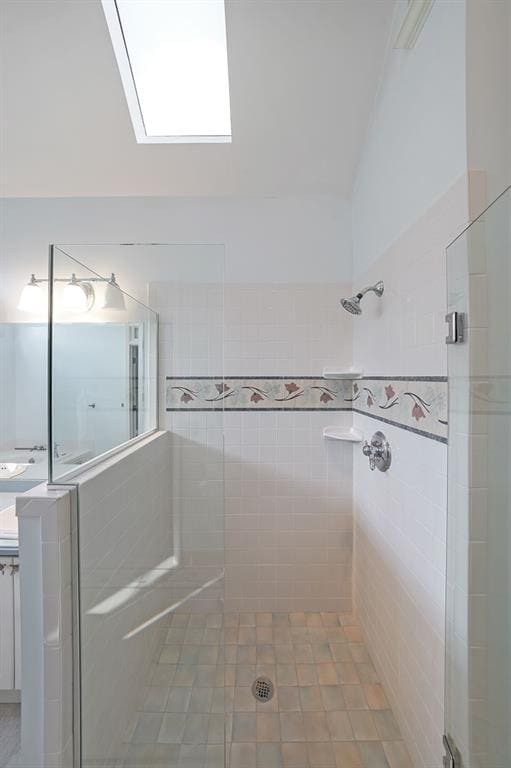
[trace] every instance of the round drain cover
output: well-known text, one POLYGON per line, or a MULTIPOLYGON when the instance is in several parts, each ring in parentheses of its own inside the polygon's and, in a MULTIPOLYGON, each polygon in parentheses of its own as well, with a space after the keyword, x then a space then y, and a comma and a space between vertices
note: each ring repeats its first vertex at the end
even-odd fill
POLYGON ((274 686, 272 682, 269 678, 261 676, 257 678, 254 682, 252 686, 252 692, 256 700, 263 702, 267 702, 271 700, 273 696, 274 692, 274 686))

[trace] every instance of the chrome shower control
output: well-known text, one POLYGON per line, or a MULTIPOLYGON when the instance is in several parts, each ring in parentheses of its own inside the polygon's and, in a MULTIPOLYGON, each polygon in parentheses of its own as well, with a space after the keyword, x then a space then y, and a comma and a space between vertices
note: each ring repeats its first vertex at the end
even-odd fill
POLYGON ((386 437, 381 431, 377 431, 372 437, 370 443, 365 441, 362 448, 363 454, 369 458, 369 466, 372 471, 376 468, 383 472, 387 471, 391 464, 391 449, 386 437))

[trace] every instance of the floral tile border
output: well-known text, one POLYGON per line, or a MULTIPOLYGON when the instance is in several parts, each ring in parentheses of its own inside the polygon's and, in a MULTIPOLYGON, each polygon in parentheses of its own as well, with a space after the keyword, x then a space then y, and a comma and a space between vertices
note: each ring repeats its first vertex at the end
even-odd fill
POLYGON ((354 380, 328 380, 318 377, 166 377, 166 411, 328 411, 351 410, 404 429, 441 442, 447 442, 447 379, 443 377, 371 377, 354 380))
POLYGON ((204 411, 225 410, 261 411, 274 410, 351 410, 351 381, 328 381, 322 378, 312 377, 228 377, 224 378, 198 377, 193 378, 167 377, 166 388, 166 411, 189 410, 200 410, 204 411))
POLYGON ((448 428, 448 392, 447 379, 443 377, 376 377, 374 378, 365 378, 352 382, 352 410, 379 420, 442 442, 447 442, 448 428))

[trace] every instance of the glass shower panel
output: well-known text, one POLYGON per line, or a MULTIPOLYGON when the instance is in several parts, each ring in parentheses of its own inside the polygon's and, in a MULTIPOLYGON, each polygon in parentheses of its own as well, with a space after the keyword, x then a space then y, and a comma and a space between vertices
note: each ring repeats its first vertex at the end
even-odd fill
MULTIPOLYGON (((111 271, 104 277, 73 257, 61 247, 53 246, 51 256, 51 315, 50 330, 51 442, 49 449, 50 482, 58 481, 85 463, 136 437, 155 429, 157 425, 156 357, 158 320, 156 313, 120 289, 111 271)), ((105 246, 101 255, 101 264, 109 268, 109 247, 105 246)))
POLYGON ((507 768, 511 763, 511 479, 509 459, 511 452, 511 213, 511 191, 507 190, 447 249, 448 309, 460 313, 464 324, 464 341, 448 346, 449 388, 448 516, 447 561, 446 736, 460 768, 507 768))
MULTIPOLYGON (((112 312, 97 306, 70 318, 62 293, 66 282, 55 283, 52 343, 54 446, 61 455, 75 448, 95 454, 107 448, 99 439, 103 427, 111 444, 156 424, 154 397, 146 412, 126 413, 118 403, 140 402, 140 392, 147 393, 147 381, 140 374, 130 393, 130 378, 142 359, 149 366, 151 383, 157 356, 159 363, 159 430, 104 463, 99 461, 83 477, 77 469, 68 481, 77 487, 77 528, 79 615, 80 767, 164 768, 223 768, 225 759, 224 648, 224 471, 223 428, 224 246, 135 244, 128 246, 77 246, 55 249, 54 276, 69 282, 71 276, 89 278, 100 303, 102 286, 91 277, 114 272, 119 283, 158 312, 159 350, 155 353, 152 320, 157 315, 124 295, 126 310, 112 312), (101 407, 105 411, 97 426, 94 421, 101 407)), ((61 461, 55 460, 54 478, 60 478, 61 461)))

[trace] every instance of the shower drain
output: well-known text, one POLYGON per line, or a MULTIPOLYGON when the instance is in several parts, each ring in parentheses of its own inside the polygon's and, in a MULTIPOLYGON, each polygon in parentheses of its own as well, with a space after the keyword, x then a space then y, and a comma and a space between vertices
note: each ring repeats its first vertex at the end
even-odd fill
POLYGON ((255 699, 261 702, 267 702, 272 699, 274 692, 274 686, 272 681, 268 677, 261 676, 255 680, 252 686, 252 692, 255 699))

